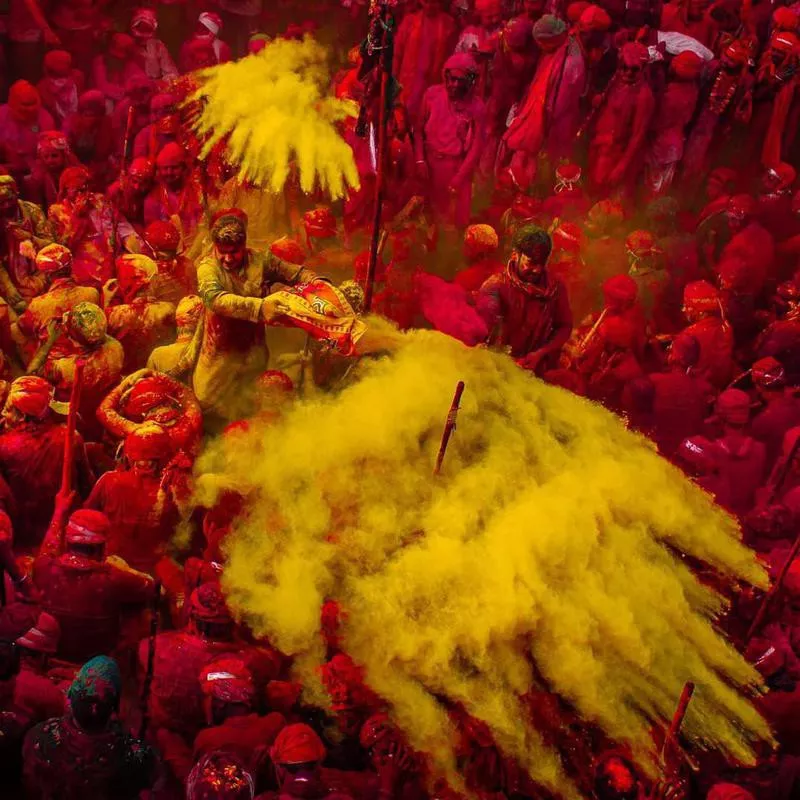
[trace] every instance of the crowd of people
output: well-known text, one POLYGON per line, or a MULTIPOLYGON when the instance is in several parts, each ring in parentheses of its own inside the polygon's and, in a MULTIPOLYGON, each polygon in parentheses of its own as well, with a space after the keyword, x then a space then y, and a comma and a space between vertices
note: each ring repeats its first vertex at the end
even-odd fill
MULTIPOLYGON (((730 511, 780 587, 755 628, 761 593, 742 588, 722 625, 772 690, 757 701, 780 742, 753 769, 718 763, 713 752, 654 781, 621 749, 594 752, 580 780, 596 800, 785 800, 800 797, 800 627, 800 562, 788 565, 800 515, 800 193, 796 170, 800 153, 800 7, 759 0, 597 0, 408 0, 391 4, 393 66, 385 147, 381 150, 378 80, 363 1, 262 4, 261 0, 219 0, 213 7, 179 0, 138 8, 89 0, 9 0, 2 49, 0 124, 0 400, 0 551, 5 593, 0 618, 0 794, 36 798, 457 798, 458 791, 434 779, 338 644, 336 603, 320 609, 328 661, 321 677, 332 702, 328 711, 306 704, 288 658, 232 617, 221 589, 226 537, 242 510, 243 498, 227 492, 212 509, 192 505, 192 467, 206 441, 246 427, 248 418, 276 419, 305 392, 335 392, 346 382, 371 310, 403 330, 422 327, 505 352, 533 376, 601 404, 621 417, 730 511), (277 38, 298 39, 327 36, 335 71, 329 92, 360 105, 361 114, 341 124, 359 170, 360 186, 336 204, 301 192, 293 172, 279 194, 251 184, 217 146, 204 161, 192 124, 197 70, 260 53, 277 38), (385 200, 372 294, 368 252, 379 180, 385 200), (310 335, 302 354, 290 353, 276 326, 287 321, 310 335)), ((456 714, 463 791, 482 798, 551 797, 513 766, 478 722, 456 714)))

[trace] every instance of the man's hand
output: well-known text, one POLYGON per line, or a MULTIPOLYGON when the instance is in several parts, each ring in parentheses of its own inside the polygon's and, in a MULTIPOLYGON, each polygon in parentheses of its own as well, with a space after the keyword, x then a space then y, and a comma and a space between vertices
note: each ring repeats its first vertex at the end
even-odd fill
POLYGON ((268 324, 286 313, 290 310, 289 307, 273 294, 263 299, 261 306, 260 315, 261 319, 268 324))
POLYGON ((414 760, 412 755, 402 743, 394 741, 389 746, 388 752, 383 756, 377 768, 382 793, 393 793, 403 775, 412 771, 414 767, 414 760))
POLYGON ((518 364, 523 368, 530 371, 535 371, 546 354, 540 349, 531 352, 524 357, 518 360, 518 364))
POLYGON ((416 168, 417 174, 419 179, 424 182, 428 182, 430 178, 430 174, 428 165, 426 161, 422 160, 417 161, 416 168))
POLYGON ((686 796, 686 787, 681 781, 660 781, 652 787, 646 796, 647 800, 685 800, 686 796))

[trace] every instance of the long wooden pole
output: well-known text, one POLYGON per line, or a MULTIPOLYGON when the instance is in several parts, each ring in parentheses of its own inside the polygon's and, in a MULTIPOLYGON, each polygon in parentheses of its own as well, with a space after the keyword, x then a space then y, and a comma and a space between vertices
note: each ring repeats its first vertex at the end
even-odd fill
MULTIPOLYGON (((77 414, 80 401, 84 369, 84 363, 81 359, 75 362, 65 440, 60 493, 64 497, 68 497, 72 491, 72 482, 74 466, 74 450, 77 414)), ((63 553, 65 549, 65 538, 66 526, 62 524, 59 534, 59 550, 63 553)))
POLYGON ((434 470, 434 477, 440 474, 449 441, 456 426, 457 415, 460 402, 465 386, 464 381, 459 381, 449 410, 440 445, 434 470))

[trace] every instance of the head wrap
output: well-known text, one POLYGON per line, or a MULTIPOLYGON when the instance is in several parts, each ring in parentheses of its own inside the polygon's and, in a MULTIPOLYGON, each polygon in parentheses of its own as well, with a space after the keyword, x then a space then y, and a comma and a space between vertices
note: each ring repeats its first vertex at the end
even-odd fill
POLYGON ((41 272, 48 273, 58 272, 69 269, 72 263, 72 252, 66 247, 56 243, 44 246, 37 254, 35 261, 37 267, 41 272))
POLYGON ((239 703, 251 705, 255 699, 255 688, 252 675, 242 659, 231 656, 224 656, 208 664, 200 673, 200 684, 204 695, 223 702, 232 703, 239 703))
POLYGON ((293 394, 295 388, 292 380, 285 372, 278 370, 267 370, 258 376, 256 380, 256 390, 260 395, 269 394, 279 394, 285 396, 289 396, 293 394))
POLYGON ((710 282, 703 280, 688 283, 684 288, 683 303, 684 307, 696 311, 713 311, 720 312, 719 304, 720 300, 718 290, 710 282))
POLYGON ((247 213, 237 208, 220 209, 212 218, 210 229, 212 239, 215 243, 240 244, 246 241, 248 221, 247 213))
POLYGON ((625 244, 627 252, 637 258, 645 258, 660 254, 664 251, 657 247, 654 236, 649 231, 643 230, 637 230, 630 233, 626 239, 625 244))
POLYGON ((19 196, 19 191, 18 186, 14 178, 9 175, 0 175, 0 198, 6 199, 5 198, 10 197, 17 199, 19 196))
POLYGON ((582 13, 577 24, 578 30, 582 32, 603 32, 608 31, 612 23, 611 17, 604 9, 597 5, 589 5, 582 13))
POLYGON ((638 42, 628 42, 622 46, 619 52, 621 63, 628 67, 642 67, 649 61, 649 54, 647 48, 642 44, 638 42))
POLYGON ((775 177, 779 184, 777 188, 781 190, 789 189, 794 183, 797 177, 797 173, 794 167, 785 162, 781 162, 768 169, 768 173, 775 177))
POLYGON ((160 150, 156 158, 156 166, 158 167, 182 165, 186 164, 187 158, 185 149, 175 142, 168 142, 160 150))
POLYGON ((45 53, 43 64, 45 72, 50 76, 62 78, 70 75, 72 68, 72 56, 68 51, 62 50, 53 50, 45 53))
POLYGON ((322 762, 326 755, 326 750, 321 740, 314 730, 307 725, 298 723, 286 726, 278 735, 270 751, 270 755, 274 764, 285 765, 322 762))
POLYGON ((144 237, 146 241, 154 251, 166 251, 177 252, 180 245, 180 233, 177 228, 172 222, 161 220, 155 220, 148 225, 144 232, 144 237))
POLYGON ((131 29, 142 28, 148 30, 152 33, 156 31, 158 27, 157 17, 155 11, 150 8, 141 8, 134 11, 131 22, 131 29))
POLYGON ((133 38, 127 34, 119 32, 114 32, 111 37, 108 46, 108 56, 122 60, 128 58, 132 53, 135 46, 135 42, 133 38))
POLYGON ((136 382, 126 397, 121 409, 125 416, 141 421, 153 409, 170 402, 178 405, 178 401, 171 395, 170 384, 165 381, 164 377, 154 373, 136 382))
POLYGON ((196 621, 211 623, 227 623, 231 621, 231 617, 220 589, 216 583, 204 583, 192 592, 188 606, 189 617, 196 621))
POLYGON ((737 39, 728 44, 723 52, 723 56, 736 65, 743 66, 747 65, 751 56, 750 46, 745 40, 737 39))
POLYGON ((753 795, 748 791, 736 785, 728 783, 718 783, 711 788, 707 796, 707 800, 754 800, 753 795))
POLYGON ((106 114, 106 101, 105 96, 100 90, 88 90, 80 95, 78 102, 78 109, 79 113, 90 114, 97 116, 102 116, 106 114))
POLYGON ((583 244, 584 234, 580 226, 576 223, 568 221, 559 222, 559 226, 552 231, 553 248, 562 252, 579 253, 583 244))
POLYGON ((153 179, 155 169, 153 163, 150 159, 143 157, 138 157, 133 159, 128 170, 129 176, 142 177, 142 178, 153 179))
POLYGON ((252 800, 255 794, 255 782, 251 773, 238 756, 228 751, 221 750, 208 753, 195 764, 188 776, 186 790, 186 800, 252 800))
POLYGON ((306 254, 303 248, 297 241, 286 236, 276 240, 270 245, 270 251, 277 257, 287 262, 300 265, 304 264, 306 258, 306 254))
POLYGON ((326 207, 319 207, 315 209, 307 212, 303 215, 303 221, 306 233, 309 238, 317 238, 321 239, 332 238, 336 236, 337 230, 336 220, 330 208, 326 207))
POLYGON ((486 224, 475 224, 467 227, 464 236, 464 240, 465 252, 468 259, 472 259, 492 254, 497 251, 499 244, 499 239, 497 233, 494 228, 486 224))
POLYGON ((16 644, 29 650, 40 653, 52 654, 57 651, 60 634, 60 624, 56 618, 45 612, 41 612, 35 625, 24 634, 16 640, 16 644))
POLYGON ((753 216, 757 210, 757 206, 756 202, 752 196, 745 194, 738 194, 729 199, 726 211, 729 217, 741 220, 745 220, 753 216))
POLYGON ((145 255, 139 254, 126 254, 117 258, 116 267, 119 289, 124 302, 129 302, 144 288, 149 285, 152 280, 158 273, 158 267, 154 260, 145 255))
POLYGON ((590 209, 587 215, 587 221, 595 234, 600 235, 606 235, 611 232, 624 221, 624 211, 620 201, 610 199, 606 199, 597 202, 590 209))
POLYGON ((44 131, 39 134, 37 145, 37 154, 40 156, 45 152, 49 150, 60 151, 67 151, 69 147, 68 141, 65 135, 59 131, 51 130, 53 131, 44 131))
POLYGON ((553 49, 566 39, 567 31, 566 24, 559 18, 550 14, 546 14, 534 23, 532 34, 534 39, 540 46, 544 46, 553 49))
POLYGON ((256 54, 262 51, 271 41, 271 37, 263 33, 256 33, 251 36, 248 42, 248 52, 251 54, 256 54))
POLYGON ((623 304, 631 305, 636 301, 638 293, 638 287, 636 281, 628 275, 623 274, 610 277, 603 283, 602 288, 603 294, 607 305, 614 304, 620 305, 623 304))
POLYGON ((769 49, 783 53, 790 53, 795 52, 800 44, 800 40, 794 32, 788 31, 778 31, 772 35, 769 44, 769 49))
POLYGON ((735 424, 744 424, 749 420, 750 414, 750 397, 746 392, 736 389, 727 389, 719 395, 715 404, 715 415, 724 422, 729 422, 735 424))
POLYGON ((68 311, 66 328, 69 335, 77 341, 87 345, 98 345, 105 340, 107 329, 107 318, 102 308, 90 302, 81 302, 68 311))
POLYGON ((572 25, 577 24, 585 10, 594 6, 585 0, 578 0, 577 2, 573 2, 568 5, 566 11, 566 20, 572 25))
POLYGON ((673 58, 670 67, 671 72, 677 77, 683 80, 696 80, 700 75, 704 65, 704 61, 697 54, 690 50, 685 50, 673 58))
POLYGON ((449 73, 466 77, 476 75, 478 70, 477 64, 473 56, 468 53, 462 52, 451 55, 445 62, 443 70, 443 74, 449 73))
POLYGON ((204 308, 203 303, 200 297, 196 295, 190 295, 181 299, 178 303, 175 313, 175 320, 177 328, 196 328, 204 308))
POLYGON ((29 82, 25 80, 19 80, 10 87, 8 97, 8 104, 13 115, 19 119, 32 120, 37 116, 41 106, 40 96, 36 88, 29 82))
POLYGON ((150 110, 153 116, 165 116, 175 111, 178 101, 175 95, 165 92, 160 92, 153 95, 150 101, 150 110))
POLYGON ((504 40, 509 49, 516 52, 521 52, 529 50, 533 42, 533 22, 527 17, 518 17, 508 22, 505 28, 504 35, 504 40))
POLYGON ((59 179, 59 193, 63 194, 68 190, 88 187, 91 177, 88 169, 84 165, 68 167, 63 171, 59 179))
POLYGON ((217 13, 205 11, 199 15, 198 22, 216 37, 222 28, 222 19, 217 13))
POLYGON ((22 376, 12 381, 6 400, 6 404, 27 416, 36 419, 41 419, 47 415, 50 410, 63 410, 60 404, 54 408, 54 387, 43 378, 36 376, 22 376))
POLYGON ((786 384, 786 373, 784 367, 778 360, 770 356, 758 360, 751 366, 751 374, 754 384, 759 387, 766 388, 783 388, 786 384))
POLYGON ((558 165, 555 173, 557 181, 553 191, 557 194, 563 191, 572 189, 580 180, 582 173, 580 166, 570 163, 558 165))
POLYGON ((773 31, 785 31, 796 32, 797 28, 800 23, 800 19, 795 11, 787 7, 783 6, 776 9, 772 15, 773 31))
POLYGON ((97 656, 84 664, 79 671, 68 690, 67 695, 70 701, 83 700, 96 700, 101 703, 117 704, 120 698, 122 687, 121 675, 116 661, 106 656, 97 656))
POLYGON ((94 545, 104 544, 110 530, 110 520, 103 512, 90 509, 78 509, 71 515, 67 524, 65 535, 66 541, 73 544, 94 545))

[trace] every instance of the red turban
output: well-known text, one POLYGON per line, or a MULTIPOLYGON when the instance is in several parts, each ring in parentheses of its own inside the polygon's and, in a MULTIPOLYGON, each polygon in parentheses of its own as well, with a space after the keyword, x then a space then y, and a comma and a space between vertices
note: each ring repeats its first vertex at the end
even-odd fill
POLYGON ((222 19, 217 13, 205 11, 199 15, 198 22, 206 28, 211 33, 215 36, 217 36, 222 28, 222 19))
POLYGON ((67 167, 62 173, 59 180, 59 192, 62 193, 68 190, 80 188, 88 186, 90 179, 90 174, 88 170, 85 166, 79 166, 67 167))
POLYGON ((70 75, 72 68, 72 58, 70 53, 64 50, 52 50, 45 54, 43 63, 44 69, 47 74, 54 77, 66 77, 70 75))
POLYGON ((132 54, 135 44, 132 37, 124 33, 113 33, 110 39, 108 47, 108 56, 122 60, 127 58, 132 54))
POLYGON ((566 13, 567 21, 574 25, 579 21, 583 13, 593 5, 585 0, 579 0, 576 2, 570 3, 567 7, 566 13))
POLYGON ((768 388, 780 388, 784 386, 786 381, 786 373, 784 367, 778 360, 770 356, 758 360, 751 366, 751 374, 753 381, 756 386, 768 388))
POLYGON ((519 52, 528 50, 532 45, 532 37, 533 23, 528 17, 519 17, 509 21, 505 29, 505 42, 510 50, 519 52))
POLYGON ((755 200, 752 196, 745 194, 738 194, 729 199, 726 211, 728 215, 737 219, 746 219, 753 216, 757 210, 757 205, 755 200))
POLYGON ((685 308, 697 311, 719 311, 719 292, 712 284, 704 280, 691 282, 684 288, 683 304, 685 308))
POLYGON ((636 230, 629 234, 625 242, 626 250, 636 257, 640 258, 662 253, 663 251, 657 247, 654 236, 650 232, 643 230, 636 230))
POLYGON ((13 381, 10 387, 6 403, 27 416, 37 419, 43 418, 52 407, 54 391, 53 386, 43 378, 36 376, 23 376, 13 381))
POLYGON ((784 53, 791 53, 797 50, 800 42, 796 34, 790 31, 778 31, 773 34, 769 43, 769 49, 784 53))
POLYGON ((69 149, 68 141, 66 137, 62 132, 53 130, 40 133, 37 145, 37 153, 40 155, 48 150, 61 151, 65 151, 69 149))
POLYGON ((97 510, 87 509, 79 509, 72 513, 67 524, 65 538, 68 543, 79 544, 101 544, 105 542, 111 526, 106 514, 97 510))
POLYGON ((69 268, 72 263, 72 254, 68 248, 57 243, 53 243, 44 247, 37 253, 35 261, 37 268, 42 272, 46 273, 57 272, 69 268))
POLYGON ((152 178, 154 174, 154 164, 150 159, 143 157, 138 157, 133 159, 128 170, 128 174, 132 176, 148 178, 152 178))
POLYGON ((573 222, 563 221, 552 233, 553 249, 557 250, 575 253, 580 252, 583 242, 584 234, 580 226, 573 222))
POLYGON ((786 6, 775 9, 772 16, 773 28, 776 31, 787 31, 796 32, 800 21, 796 12, 786 6))
POLYGON ((492 226, 485 224, 475 224, 468 227, 465 232, 464 241, 465 253, 468 259, 474 259, 483 256, 489 255, 497 251, 499 244, 499 239, 496 231, 492 226))
POLYGON ((310 238, 332 238, 336 236, 337 230, 336 220, 330 208, 324 207, 319 207, 304 214, 303 221, 307 236, 310 238))
POLYGON ((147 461, 164 461, 172 455, 173 451, 170 437, 162 427, 154 422, 147 422, 138 427, 125 437, 124 448, 124 453, 130 462, 147 461))
POLYGON ((707 796, 707 800, 754 800, 753 795, 748 791, 736 785, 728 783, 719 783, 712 787, 707 796))
POLYGON ((174 224, 168 221, 156 220, 149 224, 144 232, 144 237, 148 244, 156 251, 177 251, 180 244, 180 233, 174 224))
POLYGON ((788 189, 793 185, 797 177, 796 169, 786 162, 780 162, 768 170, 779 182, 778 189, 788 189))
POLYGON ((558 183, 556 189, 556 193, 565 189, 569 189, 580 180, 582 173, 580 166, 570 163, 558 165, 555 173, 558 183))
POLYGON ((130 391, 125 400, 122 410, 125 416, 142 419, 151 410, 170 401, 176 402, 170 393, 171 389, 162 376, 156 374, 144 378, 136 383, 130 391))
POLYGON ((703 59, 694 52, 690 50, 686 50, 674 57, 671 63, 670 68, 674 75, 684 80, 694 80, 698 78, 702 71, 704 63, 703 59))
POLYGON ((638 292, 638 288, 634 279, 628 275, 623 274, 613 276, 607 279, 602 285, 602 289, 606 304, 611 305, 632 304, 637 298, 638 292))
POLYGON ((126 254, 116 258, 116 268, 120 293, 124 302, 130 302, 142 288, 146 287, 158 273, 158 268, 155 262, 146 255, 138 254, 126 254))
POLYGON ((231 617, 218 584, 208 582, 203 584, 193 591, 188 604, 188 611, 191 619, 202 622, 215 623, 226 623, 231 621, 231 617))
POLYGON ((744 391, 737 389, 727 389, 719 395, 715 404, 715 416, 726 422, 730 422, 736 424, 744 424, 749 420, 751 403, 749 395, 744 391))
POLYGON ((636 42, 628 42, 620 49, 620 60, 623 65, 630 67, 642 67, 649 61, 649 54, 647 49, 643 44, 636 42))
POLYGON ((608 31, 611 26, 612 21, 608 13, 602 7, 595 5, 589 5, 582 13, 578 21, 578 30, 585 32, 603 32, 608 31))
POLYGON ((270 756, 275 765, 286 765, 322 762, 326 755, 326 750, 321 740, 314 730, 307 725, 300 723, 286 726, 278 735, 270 751, 270 756))
POLYGON ((201 298, 196 295, 189 295, 179 300, 175 313, 175 323, 178 328, 196 327, 204 308, 201 298))
POLYGON ((32 84, 25 80, 19 80, 10 87, 8 97, 8 104, 14 117, 21 120, 33 120, 37 117, 41 103, 39 94, 37 90, 32 84))
POLYGON ((743 66, 748 63, 751 55, 749 43, 744 40, 739 39, 732 42, 727 46, 723 52, 723 56, 733 63, 737 65, 743 66))
POLYGON ((175 142, 169 142, 162 147, 157 156, 156 163, 157 167, 182 165, 186 163, 186 150, 175 142))
POLYGON ((105 115, 106 111, 106 103, 105 96, 100 90, 88 90, 80 95, 78 103, 78 112, 86 114, 91 114, 97 116, 105 115))
POLYGON ((444 65, 443 73, 449 72, 454 74, 458 74, 465 76, 476 74, 478 69, 477 64, 474 58, 471 54, 462 52, 454 54, 447 59, 444 65))
POLYGON ((305 251, 297 241, 286 236, 284 236, 272 243, 269 250, 277 257, 287 262, 300 265, 304 264, 306 257, 305 251))
POLYGON ((203 693, 208 696, 221 701, 231 703, 252 704, 255 698, 255 689, 252 675, 242 659, 230 656, 224 656, 210 663, 201 671, 200 682, 203 693))

